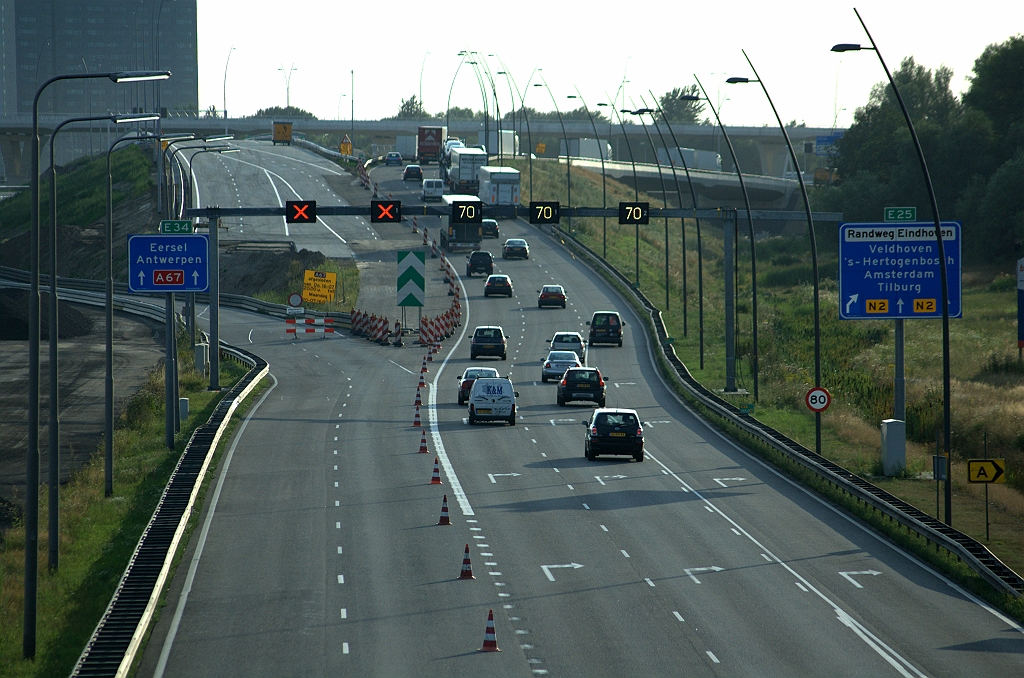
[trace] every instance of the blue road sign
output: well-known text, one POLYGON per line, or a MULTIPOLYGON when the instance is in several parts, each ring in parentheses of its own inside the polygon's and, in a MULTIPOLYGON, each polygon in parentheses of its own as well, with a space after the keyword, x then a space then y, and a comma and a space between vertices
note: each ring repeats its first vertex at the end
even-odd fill
POLYGON ((149 235, 128 235, 128 284, 130 292, 203 292, 209 289, 209 240, 207 234, 177 235, 149 235))
MULTIPOLYGON (((840 225, 839 242, 839 310, 841 319, 914 319, 942 317, 940 263, 933 222, 916 222, 903 224, 881 223, 845 223, 840 225)), ((961 288, 961 224, 957 222, 941 222, 947 270, 949 317, 962 317, 961 288)))

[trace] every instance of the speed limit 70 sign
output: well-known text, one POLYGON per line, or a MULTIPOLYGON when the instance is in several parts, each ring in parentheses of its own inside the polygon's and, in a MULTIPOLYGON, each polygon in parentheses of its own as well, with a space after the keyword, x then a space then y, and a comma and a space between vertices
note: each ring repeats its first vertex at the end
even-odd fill
POLYGON ((804 398, 808 409, 816 413, 820 413, 826 410, 831 405, 831 395, 824 387, 816 387, 809 390, 804 398))

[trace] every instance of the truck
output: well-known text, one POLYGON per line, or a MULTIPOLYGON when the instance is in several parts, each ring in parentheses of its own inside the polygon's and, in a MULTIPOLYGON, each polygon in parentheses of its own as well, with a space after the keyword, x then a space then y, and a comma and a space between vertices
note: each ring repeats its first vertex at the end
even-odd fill
POLYGON ((445 126, 419 126, 417 135, 418 145, 418 151, 416 157, 420 165, 424 165, 432 162, 439 161, 442 151, 443 144, 448 134, 448 128, 445 126))
POLYGON ((500 130, 500 135, 498 129, 491 129, 487 135, 482 131, 478 133, 478 144, 484 146, 487 151, 493 155, 503 155, 514 156, 519 154, 519 136, 512 130, 506 129, 500 130))
POLYGON ((272 141, 275 146, 280 143, 291 145, 292 139, 292 122, 278 121, 273 121, 272 126, 272 141))
POLYGON ((479 190, 479 183, 478 172, 479 168, 487 164, 488 156, 486 152, 480 149, 460 147, 455 147, 451 149, 449 156, 448 183, 452 194, 477 194, 479 190))
POLYGON ((663 165, 669 165, 673 164, 680 169, 685 165, 688 169, 695 169, 715 171, 721 171, 721 156, 713 151, 701 150, 679 147, 669 149, 671 156, 662 148, 657 148, 657 159, 663 165))
POLYGON ((396 137, 396 145, 395 150, 400 153, 404 161, 409 162, 414 162, 417 155, 417 148, 418 138, 414 135, 400 135, 396 137))
MULTIPOLYGON (((569 139, 569 155, 573 157, 598 159, 600 161, 603 149, 604 161, 612 160, 612 148, 605 139, 579 138, 577 139, 569 139)), ((564 139, 560 143, 559 155, 564 157, 566 147, 564 139)))
POLYGON ((479 187, 479 197, 484 204, 493 205, 518 205, 520 201, 520 173, 516 168, 497 166, 483 166, 478 169, 479 187))
POLYGON ((482 239, 482 224, 479 220, 474 223, 459 223, 453 222, 452 213, 452 204, 457 202, 472 203, 473 208, 479 212, 475 216, 479 219, 482 215, 482 202, 478 196, 465 194, 447 194, 441 197, 442 203, 447 209, 446 216, 442 217, 446 224, 441 230, 441 247, 448 251, 465 250, 480 250, 482 239))

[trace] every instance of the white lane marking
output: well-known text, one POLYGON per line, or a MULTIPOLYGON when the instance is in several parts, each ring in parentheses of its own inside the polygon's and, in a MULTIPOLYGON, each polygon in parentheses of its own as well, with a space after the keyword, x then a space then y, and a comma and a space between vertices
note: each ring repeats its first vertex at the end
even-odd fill
POLYGON ((340 507, 340 500, 336 500, 335 502, 335 506, 338 507, 340 507))
POLYGON ((762 553, 761 555, 766 561, 771 562, 771 560, 766 554, 762 553))
POLYGON ((602 480, 600 476, 594 476, 597 481, 603 486, 606 486, 606 483, 602 480))
POLYGON ((607 527, 606 526, 602 524, 600 527, 603 531, 607 532, 609 531, 607 527))
POLYGON ((730 481, 741 482, 746 480, 746 478, 735 477, 733 478, 713 478, 714 481, 723 487, 729 487, 722 481, 730 481))
POLYGON ((554 583, 555 579, 550 569, 579 569, 584 567, 583 565, 574 562, 567 564, 545 565, 540 566, 542 570, 550 581, 554 583))
POLYGON ((799 582, 795 582, 796 586, 805 592, 808 592, 808 589, 805 587, 799 582))
POLYGON ((338 546, 337 548, 337 552, 339 555, 343 553, 343 548, 342 546, 338 546))
POLYGON ((717 664, 721 663, 719 659, 715 656, 713 652, 709 650, 710 651, 706 651, 706 654, 710 657, 713 662, 717 664))
POLYGON ((401 365, 392 360, 388 359, 390 360, 388 361, 397 366, 401 369, 402 369, 411 374, 415 374, 412 371, 401 365))
POLYGON ((684 570, 685 574, 691 578, 697 585, 701 583, 693 573, 696 572, 706 572, 711 571, 716 572, 723 571, 723 568, 716 566, 707 567, 689 568, 684 570))
POLYGON ((482 529, 483 528, 475 527, 470 527, 472 528, 468 528, 472 531, 481 531, 482 529))
POLYGON ((490 548, 490 545, 488 544, 477 544, 477 547, 480 548, 490 548))
POLYGON ((163 645, 154 674, 158 678, 162 678, 196 574, 222 490, 235 450, 249 422, 266 399, 278 384, 277 378, 270 374, 273 383, 264 393, 258 402, 254 405, 241 424, 225 457, 206 518, 204 522, 182 591, 163 645))
POLYGON ((685 621, 678 611, 673 611, 673 615, 677 618, 678 621, 683 622, 685 621))
POLYGON ((588 504, 584 503, 583 502, 583 506, 586 510, 590 510, 590 508, 588 504))
POLYGON ((630 555, 624 550, 620 550, 620 551, 626 558, 630 558, 630 555))
POLYGON ((574 490, 573 486, 571 484, 569 485, 566 486, 571 490, 574 490))
POLYGON ((343 654, 348 655, 350 650, 349 649, 349 643, 347 642, 343 642, 342 645, 342 650, 343 654))
MULTIPOLYGON (((284 206, 277 188, 269 171, 264 168, 263 170, 274 191, 279 207, 283 207, 284 206)), ((286 237, 290 235, 288 223, 286 217, 282 217, 284 223, 285 233, 286 237)))
POLYGON ((865 571, 842 571, 838 573, 846 579, 857 588, 861 589, 865 588, 852 577, 855 575, 866 575, 877 576, 881 574, 881 572, 873 570, 867 570, 865 571))
POLYGON ((497 587, 502 587, 506 585, 504 582, 494 582, 494 585, 497 587))
POLYGON ((499 564, 495 561, 489 561, 484 563, 485 566, 496 566, 499 564))
MULTIPOLYGON (((461 343, 469 326, 469 307, 467 303, 465 317, 462 331, 446 357, 441 363, 433 380, 429 385, 428 400, 428 416, 430 424, 431 433, 434 443, 435 452, 448 478, 454 496, 464 516, 476 515, 471 505, 450 461, 445 449, 438 426, 437 408, 437 400, 438 384, 442 374, 450 358, 455 353, 454 349, 461 343)), ((469 298, 460 277, 459 284, 463 291, 463 298, 469 298)))
POLYGON ((334 469, 333 470, 337 471, 338 469, 338 465, 334 465, 334 469))
POLYGON ((475 519, 467 519, 466 522, 469 523, 478 523, 479 521, 475 519))
POLYGON ((481 552, 480 555, 486 557, 493 557, 493 553, 487 552, 481 552))
POLYGON ((554 472, 559 473, 560 473, 560 470, 557 468, 553 468, 554 472))
POLYGON ((337 576, 339 585, 340 584, 344 584, 345 582, 344 575, 340 574, 338 575, 337 576))
POLYGON ((481 535, 473 535, 472 538, 477 539, 486 539, 486 537, 481 535))
POLYGON ((546 458, 547 457, 546 453, 543 453, 542 451, 541 456, 546 458))
POLYGON ((336 529, 341 529, 341 524, 340 522, 336 522, 336 529))
POLYGON ((655 587, 655 585, 653 581, 649 578, 645 578, 645 580, 648 584, 651 587, 655 587))
POLYGON ((765 553, 769 555, 773 561, 780 565, 834 610, 840 622, 848 627, 882 658, 907 678, 916 675, 920 678, 925 678, 925 675, 899 654, 878 638, 862 625, 851 617, 839 606, 786 563, 781 560, 770 550, 766 548, 754 537, 731 518, 712 504, 709 500, 682 480, 663 463, 648 452, 647 456, 664 468, 686 489, 693 492, 708 507, 715 507, 711 511, 718 513, 765 553))
POLYGON ((341 608, 340 613, 341 620, 342 619, 347 619, 347 609, 345 608, 341 608))
POLYGON ((492 484, 496 484, 496 477, 517 477, 521 475, 517 473, 500 473, 498 474, 487 474, 492 484))
POLYGON ((732 532, 738 536, 740 536, 740 532, 734 528, 730 528, 732 532))
POLYGON ((535 444, 537 443, 536 439, 531 439, 531 441, 534 445, 535 444))
POLYGON ((251 345, 253 343, 251 339, 253 330, 251 328, 248 335, 248 340, 251 345))
POLYGON ((715 511, 712 507, 708 506, 703 507, 708 511, 708 512, 715 513, 715 511))

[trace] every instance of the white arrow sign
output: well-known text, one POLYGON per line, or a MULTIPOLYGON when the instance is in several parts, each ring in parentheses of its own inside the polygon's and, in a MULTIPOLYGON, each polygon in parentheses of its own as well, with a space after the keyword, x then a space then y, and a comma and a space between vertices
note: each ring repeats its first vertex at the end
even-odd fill
POLYGON ((541 568, 549 580, 554 583, 555 579, 550 570, 557 568, 563 568, 578 569, 584 567, 582 564, 574 563, 569 564, 547 565, 542 565, 541 568))
POLYGON ((730 481, 741 482, 746 480, 746 478, 738 477, 734 477, 732 478, 713 478, 713 480, 723 487, 729 487, 722 481, 730 481))
POLYGON ((723 568, 716 566, 710 566, 712 567, 689 568, 684 570, 685 574, 691 578, 695 583, 699 584, 701 583, 693 573, 700 572, 704 572, 711 571, 718 572, 723 571, 723 568))
POLYGON ((607 485, 602 478, 607 479, 623 479, 629 477, 624 475, 613 475, 611 476, 594 476, 597 481, 602 485, 607 485))
POLYGON ((898 312, 900 314, 902 314, 903 310, 904 302, 900 297, 897 302, 898 312))
POLYGON ((505 474, 487 474, 492 484, 496 484, 495 478, 500 477, 516 477, 522 475, 517 473, 507 473, 505 474))
POLYGON ((197 286, 198 284, 199 275, 198 271, 193 271, 193 272, 192 276, 194 280, 193 284, 197 286))
POLYGON ((636 385, 636 383, 634 382, 615 382, 614 384, 616 388, 618 388, 622 385, 636 385))
POLYGON ((856 575, 865 575, 876 576, 881 574, 881 572, 872 570, 865 571, 842 571, 838 573, 845 578, 856 587, 861 588, 865 588, 853 578, 856 575))
POLYGON ((145 278, 144 274, 141 270, 138 275, 139 277, 139 281, 140 287, 144 284, 145 278))
POLYGON ((849 299, 846 306, 846 314, 849 315, 850 313, 850 309, 851 305, 855 303, 859 299, 859 294, 852 294, 849 299))

